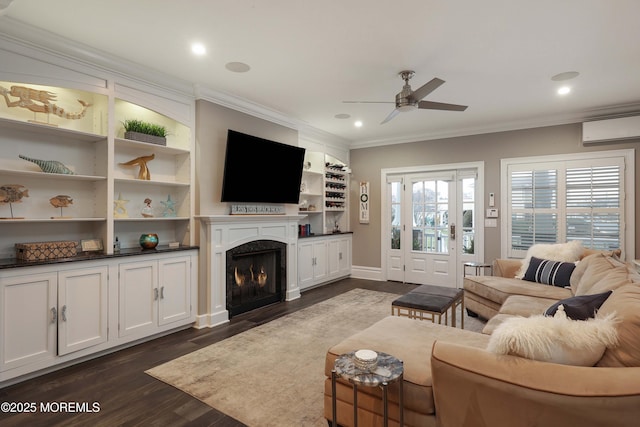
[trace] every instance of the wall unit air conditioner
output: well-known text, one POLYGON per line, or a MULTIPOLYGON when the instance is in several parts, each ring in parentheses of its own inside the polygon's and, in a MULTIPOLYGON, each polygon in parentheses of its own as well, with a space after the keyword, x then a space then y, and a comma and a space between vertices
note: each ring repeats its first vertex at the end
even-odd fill
POLYGON ((610 119, 591 121, 583 123, 583 145, 612 141, 636 138, 640 138, 640 116, 625 117, 610 119))

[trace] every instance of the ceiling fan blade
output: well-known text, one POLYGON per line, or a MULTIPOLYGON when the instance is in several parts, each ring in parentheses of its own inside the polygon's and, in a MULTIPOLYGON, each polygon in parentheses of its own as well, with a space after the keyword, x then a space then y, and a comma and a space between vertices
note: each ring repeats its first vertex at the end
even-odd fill
POLYGON ((465 111, 468 107, 468 106, 453 104, 436 102, 428 101, 420 101, 418 104, 418 108, 423 109, 445 110, 452 111, 465 111))
POLYGON ((440 86, 446 82, 438 78, 433 78, 433 79, 414 91, 413 90, 412 97, 413 99, 418 101, 422 99, 432 92, 440 86))
POLYGON ((388 122, 394 118, 398 113, 399 115, 400 110, 396 109, 395 109, 380 123, 383 124, 384 124, 388 122))
POLYGON ((393 101, 341 101, 344 103, 396 103, 393 101))

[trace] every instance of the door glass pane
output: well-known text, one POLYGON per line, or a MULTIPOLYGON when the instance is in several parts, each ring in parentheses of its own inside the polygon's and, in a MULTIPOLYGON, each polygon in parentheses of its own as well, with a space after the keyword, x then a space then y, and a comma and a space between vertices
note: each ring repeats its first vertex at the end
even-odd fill
POLYGON ((401 249, 401 192, 402 184, 399 182, 392 182, 391 185, 391 249, 401 249))
POLYGON ((475 178, 464 178, 462 181, 462 230, 462 252, 466 254, 474 254, 475 232, 475 178))
POLYGON ((435 253, 448 253, 449 241, 449 183, 445 181, 434 180, 416 182, 412 183, 412 210, 413 214, 412 235, 412 250, 417 251, 435 253))

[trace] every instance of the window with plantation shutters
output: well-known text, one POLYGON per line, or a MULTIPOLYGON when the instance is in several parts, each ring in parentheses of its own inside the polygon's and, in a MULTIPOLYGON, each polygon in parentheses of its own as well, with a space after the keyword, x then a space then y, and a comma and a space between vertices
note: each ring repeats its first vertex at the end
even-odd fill
POLYGON ((598 249, 615 249, 620 247, 621 239, 621 196, 623 192, 621 188, 622 181, 620 165, 611 165, 607 166, 585 167, 568 168, 566 172, 566 232, 567 240, 579 240, 583 242, 583 246, 598 249))
POLYGON ((508 257, 523 258, 529 246, 540 243, 558 243, 575 240, 581 241, 584 247, 606 250, 625 248, 625 242, 634 240, 633 219, 630 227, 625 227, 625 217, 634 218, 626 212, 632 207, 626 206, 625 194, 634 194, 633 179, 624 178, 633 175, 633 150, 618 150, 616 151, 571 155, 571 160, 562 160, 560 156, 549 156, 520 159, 502 159, 504 217, 503 232, 503 254, 508 257))

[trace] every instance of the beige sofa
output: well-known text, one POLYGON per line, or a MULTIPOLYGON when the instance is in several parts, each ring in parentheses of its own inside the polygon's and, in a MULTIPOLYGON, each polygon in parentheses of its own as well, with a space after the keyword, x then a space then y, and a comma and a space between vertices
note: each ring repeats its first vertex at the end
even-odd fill
MULTIPOLYGON (((483 301, 482 307, 491 307, 491 311, 473 307, 482 315, 490 318, 484 332, 492 332, 496 325, 510 316, 540 314, 556 301, 572 296, 603 292, 612 288, 612 293, 600 308, 602 314, 615 312, 620 321, 616 326, 620 340, 618 346, 607 349, 595 367, 571 366, 533 360, 511 355, 498 355, 485 350, 491 337, 488 333, 478 333, 401 317, 390 316, 330 348, 326 354, 324 395, 325 417, 330 421, 332 417, 331 371, 335 360, 340 354, 363 348, 369 348, 392 354, 404 361, 404 420, 406 426, 482 427, 553 426, 635 426, 640 418, 640 276, 633 267, 605 254, 595 254, 581 260, 571 276, 571 290, 505 277, 465 277, 465 292, 473 296, 465 301, 483 301)), ((381 391, 376 388, 359 387, 358 396, 358 425, 374 426, 383 425, 381 391)), ((338 425, 353 426, 352 387, 339 379, 336 392, 338 425)), ((389 426, 398 425, 398 385, 393 383, 389 389, 389 426)), ((499 261, 494 272, 511 275, 519 268, 519 263, 499 261)))

